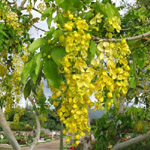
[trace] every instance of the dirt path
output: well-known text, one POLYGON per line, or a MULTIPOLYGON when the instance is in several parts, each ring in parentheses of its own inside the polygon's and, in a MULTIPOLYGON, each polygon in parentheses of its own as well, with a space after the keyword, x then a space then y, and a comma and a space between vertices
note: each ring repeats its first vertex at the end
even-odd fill
POLYGON ((53 141, 48 143, 42 143, 37 145, 34 150, 59 150, 59 146, 60 142, 58 139, 57 141, 53 141))
MULTIPOLYGON (((54 141, 45 143, 41 143, 37 144, 35 148, 33 149, 36 150, 59 150, 59 140, 54 141)), ((24 147, 20 150, 29 150, 29 147, 24 147)), ((11 148, 8 150, 13 150, 11 148)), ((65 141, 64 139, 64 143, 65 145, 65 141)), ((9 147, 4 147, 7 148, 9 147)))

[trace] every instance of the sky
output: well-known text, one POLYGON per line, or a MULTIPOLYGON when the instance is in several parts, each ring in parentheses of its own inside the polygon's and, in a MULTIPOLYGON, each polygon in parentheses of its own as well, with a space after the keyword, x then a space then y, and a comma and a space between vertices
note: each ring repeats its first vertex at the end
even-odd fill
MULTIPOLYGON (((31 37, 31 38, 35 38, 36 39, 40 37, 41 35, 44 36, 44 32, 36 29, 33 27, 32 27, 29 32, 29 33, 31 37)), ((46 21, 38 21, 40 22, 33 24, 36 26, 47 31, 48 31, 48 27, 46 21)), ((42 81, 44 82, 44 87, 43 87, 45 95, 48 97, 52 94, 52 93, 48 87, 47 89, 47 85, 46 81, 42 81)), ((19 104, 22 107, 26 107, 24 106, 28 103, 30 106, 30 102, 29 101, 24 99, 24 96, 22 96, 22 98, 19 104)), ((41 14, 33 10, 32 9, 32 15, 35 17, 39 17, 40 19, 41 15, 41 14)), ((137 0, 124 0, 130 4, 135 4, 133 3, 137 0)), ((116 3, 116 6, 119 6, 120 4, 120 0, 111 0, 116 3)), ((18 5, 20 5, 22 1, 23 0, 17 0, 18 5)), ((120 10, 121 15, 125 13, 126 10, 122 10, 121 12, 120 10)), ((37 4, 42 2, 42 0, 37 0, 36 6, 37 4)), ((26 10, 23 10, 25 11, 21 11, 24 13, 26 13, 26 10)), ((53 24, 52 22, 52 26, 55 26, 54 22, 53 24)), ((94 101, 94 96, 92 98, 94 101)))

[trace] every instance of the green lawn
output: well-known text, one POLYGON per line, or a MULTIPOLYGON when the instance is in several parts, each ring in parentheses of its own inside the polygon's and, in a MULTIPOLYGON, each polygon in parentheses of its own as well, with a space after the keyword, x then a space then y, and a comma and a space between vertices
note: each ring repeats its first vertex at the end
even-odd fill
POLYGON ((11 150, 11 147, 10 149, 6 148, 0 147, 0 150, 11 150))

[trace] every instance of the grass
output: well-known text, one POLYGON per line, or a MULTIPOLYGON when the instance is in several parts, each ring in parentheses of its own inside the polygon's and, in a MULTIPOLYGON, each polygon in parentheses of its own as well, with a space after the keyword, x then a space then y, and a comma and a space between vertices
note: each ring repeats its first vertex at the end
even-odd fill
POLYGON ((0 150, 13 150, 10 148, 6 148, 0 147, 0 150))

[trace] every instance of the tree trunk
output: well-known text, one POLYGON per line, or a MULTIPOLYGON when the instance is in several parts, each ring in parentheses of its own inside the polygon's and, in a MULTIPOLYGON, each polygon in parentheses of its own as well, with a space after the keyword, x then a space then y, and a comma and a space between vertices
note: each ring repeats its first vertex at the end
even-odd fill
POLYGON ((63 132, 62 134, 63 128, 63 123, 61 121, 61 125, 60 138, 60 150, 63 150, 63 132))
MULTIPOLYGON (((29 150, 33 150, 36 145, 37 144, 40 137, 40 133, 41 129, 40 122, 38 118, 38 113, 35 109, 34 115, 35 113, 36 123, 37 127, 36 132, 36 137, 35 137, 33 142, 29 149, 29 150)), ((32 104, 34 107, 35 105, 35 104, 32 98, 30 97, 28 97, 28 98, 32 104)))
MULTIPOLYGON (((91 134, 90 136, 88 132, 85 132, 86 135, 85 136, 83 142, 84 145, 83 150, 91 150, 91 134)), ((88 125, 90 128, 90 116, 88 111, 88 125)))
POLYGON ((113 147, 113 150, 118 150, 126 147, 136 143, 141 142, 147 138, 150 137, 150 131, 148 131, 146 135, 141 135, 136 137, 124 142, 117 144, 113 147))
POLYGON ((14 150, 21 150, 21 148, 17 141, 10 128, 7 122, 3 113, 2 109, 0 107, 0 124, 5 134, 8 139, 9 142, 12 146, 14 150))
POLYGON ((119 114, 124 112, 124 100, 121 96, 121 100, 119 106, 119 114))

